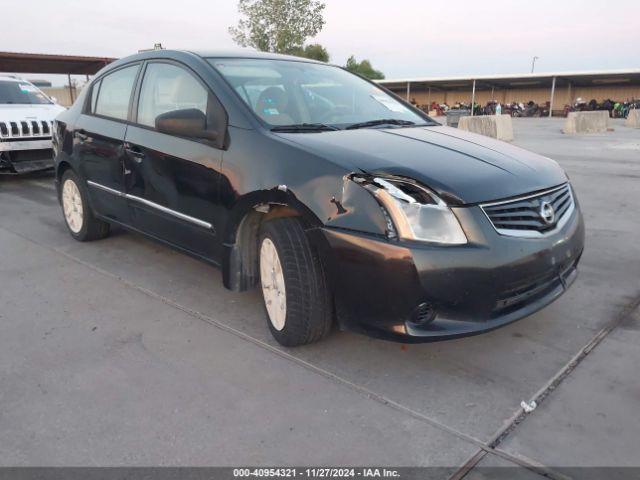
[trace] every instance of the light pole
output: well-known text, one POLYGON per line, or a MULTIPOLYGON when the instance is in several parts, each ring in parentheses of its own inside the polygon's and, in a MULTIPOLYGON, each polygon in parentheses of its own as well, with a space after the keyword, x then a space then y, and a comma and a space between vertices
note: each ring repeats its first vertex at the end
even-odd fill
POLYGON ((534 56, 532 60, 531 74, 532 73, 534 73, 535 65, 536 60, 537 60, 541 57, 535 56, 534 56))

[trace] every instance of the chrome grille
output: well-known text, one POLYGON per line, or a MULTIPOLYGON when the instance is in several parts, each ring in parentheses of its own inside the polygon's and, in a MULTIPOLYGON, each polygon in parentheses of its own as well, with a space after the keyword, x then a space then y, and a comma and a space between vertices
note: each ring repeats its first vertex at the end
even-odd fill
POLYGON ((559 187, 535 194, 504 201, 485 204, 480 206, 498 233, 509 236, 532 237, 543 236, 563 226, 571 215, 575 206, 570 185, 568 183, 559 187))
POLYGON ((50 138, 53 125, 53 121, 12 121, 8 122, 0 121, 0 140, 11 140, 25 138, 50 138))

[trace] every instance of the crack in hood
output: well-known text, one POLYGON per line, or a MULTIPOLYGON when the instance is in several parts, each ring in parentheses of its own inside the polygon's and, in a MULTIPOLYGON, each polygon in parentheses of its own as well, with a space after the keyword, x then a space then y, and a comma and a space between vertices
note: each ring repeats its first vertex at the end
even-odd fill
POLYGON ((556 162, 548 158, 491 138, 444 126, 429 126, 385 129, 368 129, 315 133, 290 133, 277 135, 297 144, 306 150, 351 170, 380 175, 393 175, 411 178, 445 196, 458 198, 466 205, 511 197, 552 187, 568 181, 566 175, 556 162))

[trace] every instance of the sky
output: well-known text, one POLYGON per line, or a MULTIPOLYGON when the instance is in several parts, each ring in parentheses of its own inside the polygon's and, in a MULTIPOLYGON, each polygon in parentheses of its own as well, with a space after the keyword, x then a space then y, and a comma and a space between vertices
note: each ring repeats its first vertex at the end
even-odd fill
MULTIPOLYGON (((325 0, 325 28, 312 42, 319 42, 329 50, 332 63, 343 65, 350 55, 368 59, 389 78, 494 74, 530 72, 533 55, 537 57, 536 72, 640 68, 640 30, 637 24, 640 13, 640 0, 535 0, 457 0, 439 1, 417 0, 325 0)), ((0 10, 0 50, 11 51, 122 57, 161 42, 165 48, 206 49, 236 48, 227 28, 237 23, 237 0, 31 0, 27 3, 5 1, 0 10)))

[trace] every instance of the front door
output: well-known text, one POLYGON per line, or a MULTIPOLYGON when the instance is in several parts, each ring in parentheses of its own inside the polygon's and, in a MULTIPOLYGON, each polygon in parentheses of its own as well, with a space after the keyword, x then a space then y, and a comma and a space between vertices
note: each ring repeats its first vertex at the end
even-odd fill
POLYGON ((129 214, 124 194, 124 145, 130 101, 140 64, 136 64, 114 71, 93 84, 90 103, 76 122, 74 135, 80 161, 80 173, 86 179, 93 208, 101 215, 122 223, 128 223, 129 214))
POLYGON ((156 130, 155 121, 158 116, 175 110, 198 109, 209 116, 212 94, 186 67, 170 62, 151 62, 146 66, 138 100, 134 124, 128 127, 125 140, 126 193, 133 225, 140 230, 182 248, 215 261, 219 260, 221 247, 217 228, 222 211, 219 198, 220 172, 222 161, 222 151, 205 141, 167 135, 156 130))

